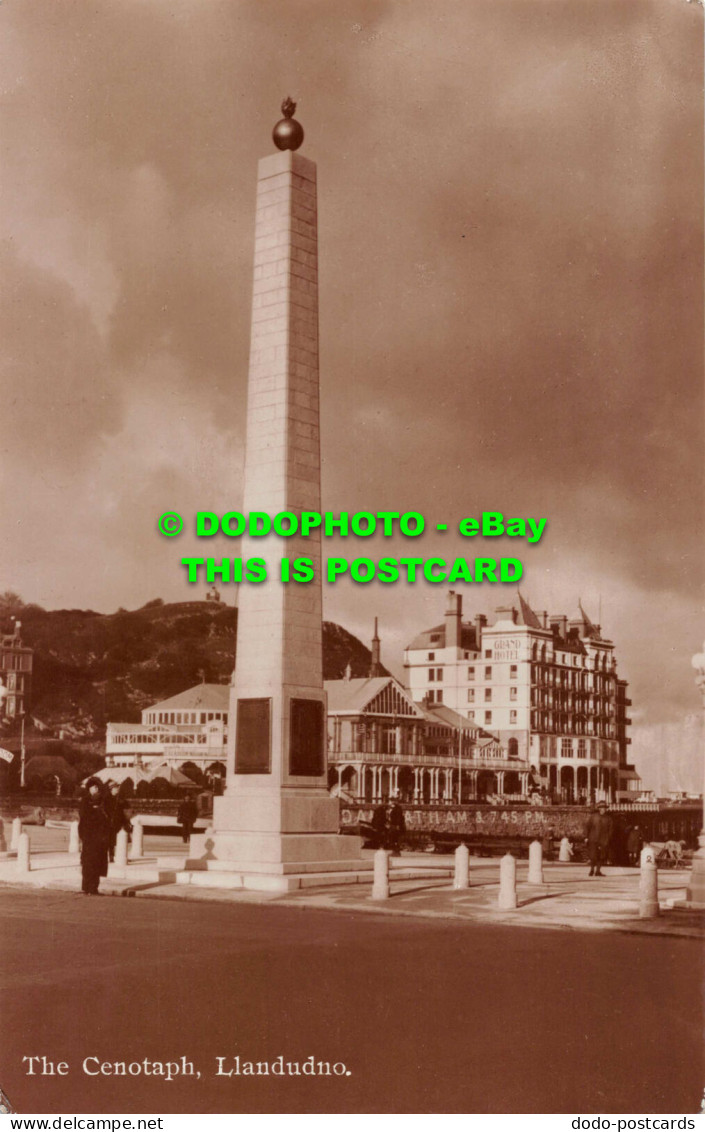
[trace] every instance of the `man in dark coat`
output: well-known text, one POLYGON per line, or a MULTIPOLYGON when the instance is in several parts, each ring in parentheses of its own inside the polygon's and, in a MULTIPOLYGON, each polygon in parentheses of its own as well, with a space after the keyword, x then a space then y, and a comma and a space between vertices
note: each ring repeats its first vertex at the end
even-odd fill
POLYGON ((635 825, 629 831, 627 839, 627 847, 628 861, 630 865, 635 866, 639 864, 640 856, 643 845, 643 839, 639 826, 635 825))
POLYGON ((589 876, 603 876, 601 866, 606 858, 612 834, 612 821, 608 814, 605 803, 600 803, 588 820, 586 832, 590 865, 589 876))
POLYGON ((399 802, 398 798, 395 798, 389 810, 388 818, 389 840, 389 846, 394 856, 400 855, 402 837, 406 830, 403 809, 399 802))
POLYGON ((372 835, 372 848, 386 848, 387 834, 387 813, 384 805, 379 805, 374 808, 370 824, 370 828, 372 835))
POLYGON ((182 840, 186 844, 190 839, 195 822, 198 816, 198 811, 196 803, 192 797, 189 795, 184 798, 179 807, 177 814, 177 820, 182 828, 182 840))
POLYGON ((78 829, 81 846, 82 892, 87 895, 97 895, 101 876, 107 876, 110 841, 110 820, 104 807, 102 785, 99 779, 93 778, 87 782, 87 791, 80 804, 78 829))

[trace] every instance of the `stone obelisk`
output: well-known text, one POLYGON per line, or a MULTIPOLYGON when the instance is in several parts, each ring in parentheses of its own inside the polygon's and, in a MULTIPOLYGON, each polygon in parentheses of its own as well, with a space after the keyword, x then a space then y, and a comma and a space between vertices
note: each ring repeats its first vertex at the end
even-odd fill
MULTIPOLYGON (((242 542, 241 555, 266 559, 268 580, 240 585, 236 665, 230 697, 228 766, 225 794, 214 801, 213 850, 215 857, 250 875, 250 887, 257 887, 257 875, 269 876, 267 887, 277 887, 273 879, 300 871, 359 866, 359 839, 338 836, 338 803, 328 793, 326 708, 322 668, 322 613, 321 546, 317 532, 305 539, 271 536, 242 542), (282 580, 281 561, 299 557, 311 559, 316 577, 308 583, 282 580)), ((272 133, 279 151, 261 159, 258 166, 251 343, 248 384, 244 512, 319 512, 321 504, 320 466, 316 164, 296 152, 303 139, 303 129, 293 117, 296 105, 288 98, 281 107, 285 116, 272 133)))

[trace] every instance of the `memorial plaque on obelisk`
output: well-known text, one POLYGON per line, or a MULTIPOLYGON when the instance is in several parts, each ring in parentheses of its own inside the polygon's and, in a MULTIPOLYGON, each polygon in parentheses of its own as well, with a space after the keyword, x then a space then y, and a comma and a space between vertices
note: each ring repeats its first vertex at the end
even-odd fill
MULTIPOLYGON (((266 558, 268 581, 240 585, 236 664, 230 698, 228 767, 225 794, 214 803, 213 844, 214 856, 254 874, 284 875, 302 869, 359 867, 359 840, 338 835, 338 803, 328 792, 325 694, 323 689, 321 547, 317 531, 305 539, 269 537, 242 544, 241 555, 266 558), (312 560, 315 577, 309 584, 281 581, 281 559, 301 556, 312 560)), ((303 140, 303 129, 293 117, 296 105, 288 98, 281 107, 285 116, 272 133, 279 151, 261 159, 258 166, 251 343, 248 384, 244 512, 319 512, 321 508, 319 400, 317 216, 316 164, 296 152, 303 140)))

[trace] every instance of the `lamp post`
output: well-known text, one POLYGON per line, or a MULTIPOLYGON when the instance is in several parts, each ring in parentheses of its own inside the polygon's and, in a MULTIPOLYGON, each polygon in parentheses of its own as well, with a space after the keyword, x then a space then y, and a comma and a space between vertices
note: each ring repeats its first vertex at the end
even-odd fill
MULTIPOLYGON (((687 893, 687 902, 690 907, 705 908, 705 788, 703 794, 704 811, 703 816, 703 825, 699 837, 699 847, 693 857, 692 870, 687 893)), ((705 642, 702 652, 693 656, 691 663, 696 672, 695 682, 700 690, 705 710, 705 642)))
POLYGON ((20 774, 20 785, 21 789, 25 789, 25 763, 26 759, 25 744, 25 713, 23 712, 21 716, 21 729, 20 774))

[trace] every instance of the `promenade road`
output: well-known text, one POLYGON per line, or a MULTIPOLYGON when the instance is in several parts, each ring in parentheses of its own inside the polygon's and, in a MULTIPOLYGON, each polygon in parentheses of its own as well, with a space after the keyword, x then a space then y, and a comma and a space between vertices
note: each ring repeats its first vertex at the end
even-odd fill
POLYGON ((1 889, 0 1084, 19 1113, 324 1112, 481 1112, 655 1113, 699 1111, 705 1080, 702 1043, 703 950, 699 939, 611 932, 584 932, 390 916, 281 905, 82 897, 65 891, 1 889), (313 1058, 347 1065, 350 1077, 216 1077, 217 1058, 272 1062, 280 1053, 288 1063, 313 1058), (81 1067, 84 1057, 109 1062, 178 1061, 185 1056, 202 1075, 166 1081, 159 1076, 86 1076, 81 1067), (71 1065, 68 1076, 26 1076, 22 1056, 42 1056, 71 1065))

